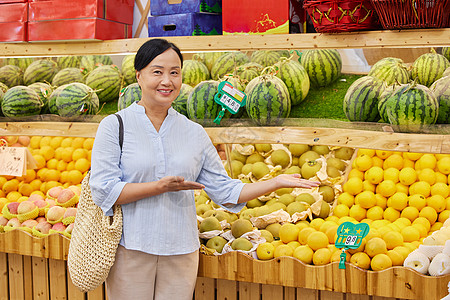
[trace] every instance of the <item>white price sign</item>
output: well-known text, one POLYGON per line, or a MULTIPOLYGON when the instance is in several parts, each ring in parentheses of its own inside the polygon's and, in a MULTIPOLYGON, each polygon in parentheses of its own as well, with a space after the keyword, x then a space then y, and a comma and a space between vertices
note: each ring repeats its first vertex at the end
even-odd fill
POLYGON ((27 147, 0 147, 0 175, 19 176, 25 175, 27 168, 36 168, 35 160, 32 156, 27 147))
POLYGON ((351 235, 347 236, 347 237, 345 241, 345 245, 355 245, 356 239, 357 241, 357 236, 354 236, 351 235))

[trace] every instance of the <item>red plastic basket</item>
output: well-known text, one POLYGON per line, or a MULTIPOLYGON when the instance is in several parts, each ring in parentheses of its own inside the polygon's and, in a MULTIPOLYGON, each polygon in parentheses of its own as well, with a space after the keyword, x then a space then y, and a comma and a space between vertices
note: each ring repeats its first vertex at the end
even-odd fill
POLYGON ((304 7, 307 11, 312 21, 316 31, 323 33, 343 32, 375 29, 379 27, 378 18, 372 4, 369 0, 361 0, 357 1, 347 0, 329 0, 325 1, 315 0, 305 0, 304 7))
POLYGON ((371 0, 379 17, 383 28, 388 29, 428 28, 438 28, 450 26, 450 0, 371 0))

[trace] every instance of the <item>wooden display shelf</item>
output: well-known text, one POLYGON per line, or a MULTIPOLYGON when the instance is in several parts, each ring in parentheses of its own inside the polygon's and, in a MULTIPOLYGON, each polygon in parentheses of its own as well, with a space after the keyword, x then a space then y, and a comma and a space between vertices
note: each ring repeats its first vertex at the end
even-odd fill
MULTIPOLYGON (((339 128, 293 127, 210 127, 205 129, 213 142, 217 144, 248 143, 292 143, 349 147, 408 152, 435 153, 450 153, 450 135, 436 134, 414 134, 339 128)), ((94 137, 99 123, 43 122, 2 122, 0 126, 0 136, 7 135, 69 136, 76 137, 94 137)))
MULTIPOLYGON (((318 33, 293 34, 257 35, 196 36, 176 37, 163 37, 178 45, 183 52, 214 51, 226 51, 235 50, 246 51, 278 49, 303 49, 330 48, 369 48, 392 47, 413 47, 448 46, 450 38, 450 28, 441 28, 439 29, 426 29, 367 31, 334 34, 318 33)), ((50 56, 73 55, 106 54, 114 54, 135 53, 148 38, 126 39, 102 41, 86 41, 16 43, 0 43, 0 56, 6 57, 15 56, 50 56)))
MULTIPOLYGON (((295 288, 326 291, 342 294, 346 293, 373 296, 407 299, 439 299, 447 295, 447 285, 450 280, 450 275, 435 277, 422 275, 415 271, 401 267, 394 267, 379 272, 365 271, 347 263, 345 270, 338 269, 338 262, 322 266, 305 265, 293 257, 283 257, 265 261, 256 260, 247 255, 240 252, 232 252, 219 256, 208 256, 201 254, 200 259, 198 276, 203 280, 214 279, 218 281, 209 286, 208 290, 217 289, 217 283, 232 285, 236 294, 236 281, 244 286, 251 283, 264 286, 279 286, 282 295, 284 289, 295 288)), ((70 292, 76 296, 80 294, 71 284, 67 274, 66 265, 63 260, 67 260, 69 239, 59 234, 54 234, 44 238, 37 238, 20 230, 14 230, 9 232, 0 233, 0 291, 4 280, 2 278, 3 270, 9 263, 11 272, 15 268, 23 270, 27 263, 37 265, 44 268, 37 268, 35 272, 48 273, 48 268, 54 268, 53 272, 58 272, 68 283, 68 288, 60 293, 70 292)), ((99 299, 104 299, 104 291, 101 286, 95 293, 99 299)), ((20 274, 12 275, 21 278, 22 285, 27 283, 22 277, 26 275, 20 270, 20 274)), ((207 289, 201 279, 196 290, 207 289)), ((198 299, 209 299, 206 297, 202 298, 199 295, 198 299)), ((48 284, 47 280, 44 286, 48 284)))

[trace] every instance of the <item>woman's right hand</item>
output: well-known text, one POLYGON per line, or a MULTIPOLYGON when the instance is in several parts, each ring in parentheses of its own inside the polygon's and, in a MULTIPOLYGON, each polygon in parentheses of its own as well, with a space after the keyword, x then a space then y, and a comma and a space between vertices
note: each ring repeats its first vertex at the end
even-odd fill
POLYGON ((157 182, 159 183, 164 192, 171 192, 183 190, 188 190, 203 189, 205 186, 199 183, 192 181, 185 181, 183 177, 181 176, 167 176, 162 178, 157 182))

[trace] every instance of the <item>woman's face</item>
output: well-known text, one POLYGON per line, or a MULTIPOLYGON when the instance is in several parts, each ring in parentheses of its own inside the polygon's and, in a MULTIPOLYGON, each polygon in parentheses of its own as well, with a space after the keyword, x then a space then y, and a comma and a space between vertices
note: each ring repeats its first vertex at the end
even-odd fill
POLYGON ((154 105, 169 107, 179 94, 182 82, 181 69, 181 61, 176 52, 172 49, 169 49, 164 52, 153 59, 145 68, 140 71, 137 71, 136 75, 139 86, 140 85, 142 92, 142 99, 147 103, 154 105))

